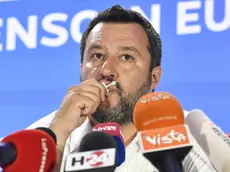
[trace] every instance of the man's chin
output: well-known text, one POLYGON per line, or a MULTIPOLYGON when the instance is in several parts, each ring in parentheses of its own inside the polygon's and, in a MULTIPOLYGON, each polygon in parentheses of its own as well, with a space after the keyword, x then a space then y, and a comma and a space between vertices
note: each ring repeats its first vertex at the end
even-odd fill
POLYGON ((108 105, 109 103, 109 108, 111 108, 115 107, 119 104, 120 100, 120 98, 118 94, 116 93, 118 92, 111 92, 111 94, 110 92, 108 96, 106 96, 105 103, 106 101, 108 105))
POLYGON ((102 111, 108 112, 112 110, 112 109, 117 107, 118 106, 118 102, 116 101, 117 102, 113 101, 105 100, 106 101, 102 102, 98 108, 100 110, 104 110, 102 111))

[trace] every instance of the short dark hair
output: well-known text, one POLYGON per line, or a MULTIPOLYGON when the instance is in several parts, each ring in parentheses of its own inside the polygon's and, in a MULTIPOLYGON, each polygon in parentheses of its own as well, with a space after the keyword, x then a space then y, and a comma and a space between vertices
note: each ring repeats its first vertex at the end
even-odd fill
POLYGON ((140 24, 143 28, 148 38, 149 47, 148 48, 151 58, 150 70, 151 72, 154 67, 161 65, 162 51, 162 45, 161 40, 159 35, 148 20, 143 17, 140 13, 122 8, 120 5, 116 5, 103 11, 98 13, 98 14, 89 24, 86 30, 83 34, 80 45, 81 61, 82 64, 83 62, 84 52, 86 45, 86 41, 91 31, 97 24, 101 22, 108 23, 135 23, 140 24))

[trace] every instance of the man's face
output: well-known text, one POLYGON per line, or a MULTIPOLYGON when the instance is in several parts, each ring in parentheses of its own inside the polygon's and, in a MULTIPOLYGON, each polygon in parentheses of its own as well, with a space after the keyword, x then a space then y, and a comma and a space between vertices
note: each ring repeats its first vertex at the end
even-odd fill
POLYGON ((111 87, 111 89, 104 103, 103 101, 93 116, 99 123, 112 121, 117 123, 124 124, 132 121, 132 113, 136 102, 141 96, 149 92, 152 88, 152 75, 149 70, 150 66, 150 55, 148 49, 148 39, 143 29, 140 25, 132 23, 128 24, 112 23, 98 23, 93 29, 88 36, 84 53, 84 57, 81 74, 81 80, 84 81, 94 76, 99 81, 103 81, 108 84, 114 80, 119 84, 115 87, 111 87))

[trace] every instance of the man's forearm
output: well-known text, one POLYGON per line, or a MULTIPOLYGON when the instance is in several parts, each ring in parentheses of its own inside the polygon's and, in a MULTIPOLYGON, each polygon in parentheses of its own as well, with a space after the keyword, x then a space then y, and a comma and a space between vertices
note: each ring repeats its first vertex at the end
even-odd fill
POLYGON ((55 168, 54 172, 60 172, 61 168, 63 155, 65 146, 61 145, 57 145, 56 149, 57 155, 57 159, 55 168))
POLYGON ((57 144, 56 149, 57 157, 56 164, 54 172, 60 172, 62 163, 63 156, 65 148, 65 146, 67 139, 69 135, 65 133, 64 133, 60 130, 56 128, 52 125, 51 124, 50 129, 56 134, 57 140, 57 144))

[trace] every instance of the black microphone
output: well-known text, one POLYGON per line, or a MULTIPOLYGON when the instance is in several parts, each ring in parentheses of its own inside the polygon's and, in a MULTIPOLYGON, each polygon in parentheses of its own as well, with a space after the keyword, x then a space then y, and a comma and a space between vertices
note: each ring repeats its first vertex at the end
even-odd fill
POLYGON ((85 135, 82 140, 79 147, 79 152, 72 153, 66 156, 65 172, 78 172, 82 171, 87 172, 114 172, 114 171, 116 167, 116 154, 117 152, 116 147, 116 143, 112 136, 104 132, 98 131, 94 131, 85 135))

